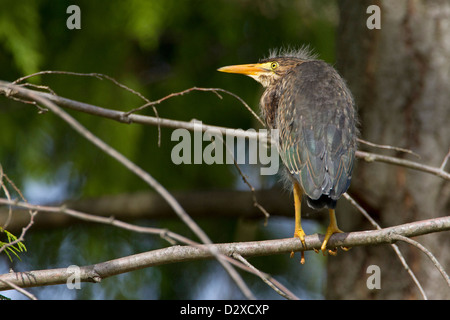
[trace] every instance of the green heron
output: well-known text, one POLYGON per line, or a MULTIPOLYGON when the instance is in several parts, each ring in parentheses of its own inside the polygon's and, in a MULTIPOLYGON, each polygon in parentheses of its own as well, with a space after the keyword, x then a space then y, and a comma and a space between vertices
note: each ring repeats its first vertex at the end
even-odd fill
MULTIPOLYGON (((295 226, 294 237, 299 238, 305 248, 305 234, 301 225, 301 199, 305 193, 308 205, 314 209, 328 208, 330 220, 321 249, 325 253, 328 240, 332 234, 342 232, 337 225, 335 210, 337 201, 347 190, 350 184, 357 142, 357 118, 352 96, 344 81, 335 69, 327 63, 319 60, 305 48, 299 50, 271 53, 270 57, 266 58, 255 64, 247 64, 222 67, 217 71, 242 74, 252 77, 266 88, 260 100, 260 107, 267 125, 271 130, 275 129, 279 132, 277 145, 280 156, 285 167, 284 174, 293 186, 295 210, 295 226)), ((302 252, 302 264, 305 258, 302 252)))

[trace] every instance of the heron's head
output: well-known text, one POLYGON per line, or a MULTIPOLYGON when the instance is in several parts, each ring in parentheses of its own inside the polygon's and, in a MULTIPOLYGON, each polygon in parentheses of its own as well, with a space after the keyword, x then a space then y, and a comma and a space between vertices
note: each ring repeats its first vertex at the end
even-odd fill
POLYGON ((284 51, 279 52, 275 51, 271 53, 269 57, 262 60, 257 63, 226 66, 218 69, 218 71, 222 72, 242 74, 249 76, 261 83, 264 87, 268 87, 274 84, 278 81, 291 70, 304 62, 314 60, 315 56, 310 53, 308 49, 302 48, 298 50, 284 51))

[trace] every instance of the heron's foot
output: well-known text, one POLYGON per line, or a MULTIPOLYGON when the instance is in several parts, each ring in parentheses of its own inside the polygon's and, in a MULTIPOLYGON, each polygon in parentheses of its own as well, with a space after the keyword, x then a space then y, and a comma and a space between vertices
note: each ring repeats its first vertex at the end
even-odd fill
MULTIPOLYGON (((294 238, 299 238, 302 244, 303 248, 306 248, 305 237, 306 235, 302 228, 298 228, 300 229, 296 229, 294 233, 294 238)), ((301 258, 300 263, 303 264, 305 263, 304 252, 305 251, 301 251, 301 258)), ((290 255, 290 257, 291 259, 294 255, 294 251, 292 251, 290 255)))
MULTIPOLYGON (((343 231, 338 228, 337 223, 336 217, 334 209, 329 209, 330 222, 328 227, 327 228, 324 240, 321 246, 321 251, 322 251, 324 255, 327 249, 327 244, 331 236, 336 233, 343 233, 343 231)), ((333 248, 328 250, 329 254, 335 256, 337 253, 337 248, 333 248)), ((340 247, 347 252, 351 248, 347 247, 340 247)))
MULTIPOLYGON (((336 224, 334 224, 330 223, 330 224, 328 227, 326 232, 324 241, 322 242, 321 249, 322 252, 325 253, 327 249, 326 248, 328 242, 331 236, 336 233, 343 233, 343 231, 338 228, 336 224)), ((337 250, 335 247, 333 250, 329 250, 329 252, 331 255, 335 255, 337 254, 337 250)))
MULTIPOLYGON (((336 256, 337 254, 337 250, 338 252, 337 248, 332 248, 334 249, 328 249, 328 250, 329 255, 336 256)), ((348 251, 352 248, 350 247, 341 246, 340 248, 344 251, 348 251)), ((317 253, 320 251, 316 250, 316 254, 317 253)))
POLYGON ((301 241, 304 248, 306 248, 305 237, 306 235, 302 228, 295 230, 294 234, 294 238, 299 238, 301 241))

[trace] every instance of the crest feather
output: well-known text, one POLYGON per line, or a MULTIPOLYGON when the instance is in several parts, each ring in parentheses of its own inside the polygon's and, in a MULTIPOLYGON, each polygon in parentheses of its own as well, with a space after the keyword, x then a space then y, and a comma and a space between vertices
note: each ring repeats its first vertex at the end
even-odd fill
POLYGON ((318 56, 317 54, 313 52, 309 45, 304 45, 298 48, 294 47, 289 47, 275 48, 270 50, 269 54, 270 55, 262 60, 272 59, 278 57, 289 57, 296 58, 307 61, 310 60, 317 60, 318 56))

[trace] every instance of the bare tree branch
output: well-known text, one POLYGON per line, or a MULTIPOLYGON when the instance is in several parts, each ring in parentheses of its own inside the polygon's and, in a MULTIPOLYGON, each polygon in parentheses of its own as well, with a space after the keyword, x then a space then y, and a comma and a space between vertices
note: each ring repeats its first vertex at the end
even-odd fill
POLYGON ((416 153, 411 150, 403 148, 387 145, 382 145, 371 142, 358 138, 357 141, 362 144, 364 144, 373 147, 383 149, 392 150, 401 152, 414 155, 419 158, 421 157, 416 153))
MULTIPOLYGON (((98 282, 108 277, 144 268, 166 264, 214 258, 210 248, 213 247, 222 254, 231 257, 236 253, 244 257, 263 256, 275 254, 287 254, 293 251, 320 249, 324 236, 315 234, 305 237, 306 249, 302 246, 301 242, 294 238, 259 241, 229 243, 195 246, 174 246, 133 255, 112 260, 88 266, 80 267, 80 282, 98 282)), ((368 245, 391 243, 397 241, 396 235, 408 237, 413 237, 439 231, 450 230, 450 217, 442 217, 434 219, 419 221, 378 230, 364 231, 336 234, 331 237, 329 243, 329 247, 352 247, 368 245)), ((57 269, 39 270, 34 271, 11 273, 0 275, 0 280, 5 280, 23 288, 28 287, 63 284, 73 275, 66 267, 57 269)), ((8 285, 0 283, 0 290, 11 289, 8 285)))
MULTIPOLYGON (((15 97, 25 99, 29 99, 29 95, 32 93, 42 98, 49 100, 62 107, 118 121, 124 123, 137 123, 147 125, 158 126, 175 129, 180 128, 186 129, 192 131, 200 129, 195 123, 155 117, 132 114, 127 115, 127 112, 108 109, 93 105, 76 101, 46 93, 28 89, 4 81, 0 81, 0 94, 4 94, 8 97, 15 97)), ((367 162, 383 162, 433 174, 442 178, 450 181, 450 173, 445 171, 443 167, 435 167, 404 159, 361 151, 356 151, 356 157, 362 159, 367 162)), ((200 130, 238 137, 243 137, 251 139, 267 139, 267 135, 251 131, 246 131, 217 126, 202 124, 200 130)), ((446 161, 442 164, 446 165, 446 161)))
POLYGON ((434 167, 416 162, 388 156, 377 154, 361 151, 357 151, 356 154, 357 157, 367 162, 382 162, 396 165, 401 166, 419 171, 433 174, 442 178, 450 181, 450 173, 444 171, 442 167, 434 167))

